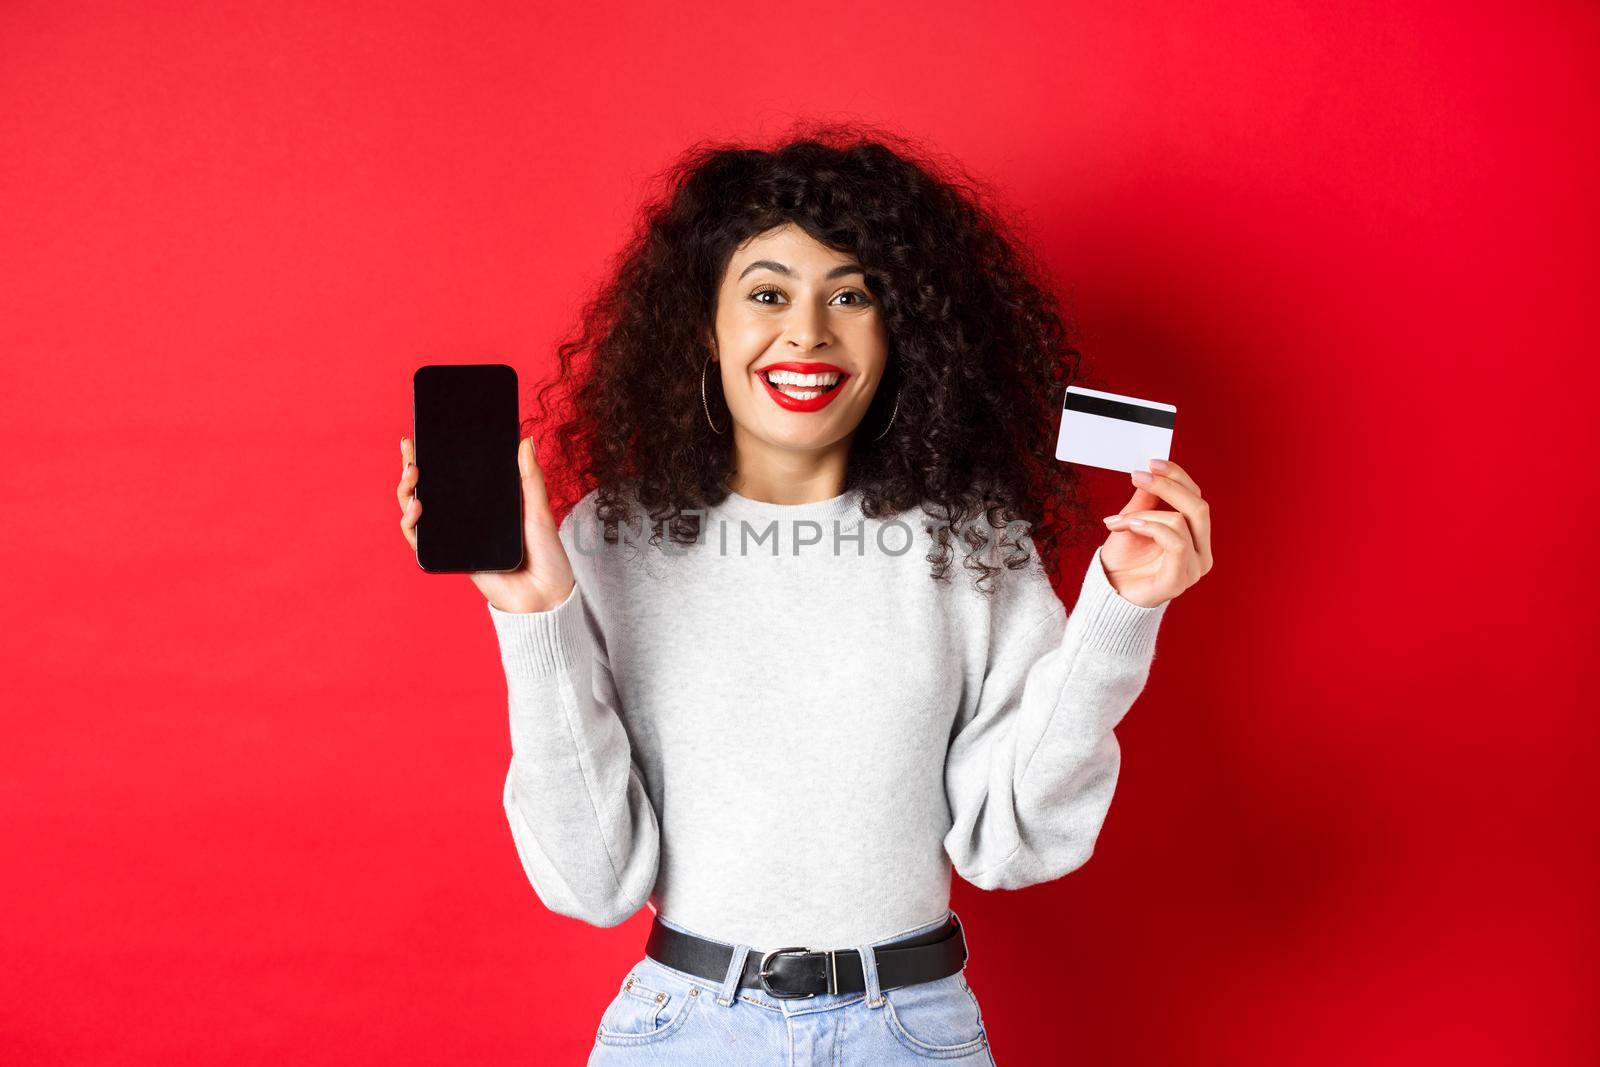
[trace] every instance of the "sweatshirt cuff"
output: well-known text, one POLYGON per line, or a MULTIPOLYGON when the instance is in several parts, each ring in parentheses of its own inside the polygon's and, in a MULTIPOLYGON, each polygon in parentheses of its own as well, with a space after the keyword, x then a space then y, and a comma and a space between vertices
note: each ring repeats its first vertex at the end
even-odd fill
POLYGON ((498 638, 503 666, 509 676, 530 679, 542 678, 573 669, 588 653, 589 636, 584 627, 583 607, 578 585, 574 582, 573 588, 560 604, 544 611, 524 612, 506 612, 486 602, 498 638))
POLYGON ((1080 590, 1078 602, 1070 618, 1071 625, 1079 629, 1084 643, 1117 654, 1145 658, 1153 657, 1157 631, 1170 600, 1154 607, 1145 607, 1124 599, 1109 581, 1101 557, 1101 550, 1097 547, 1090 562, 1080 590))

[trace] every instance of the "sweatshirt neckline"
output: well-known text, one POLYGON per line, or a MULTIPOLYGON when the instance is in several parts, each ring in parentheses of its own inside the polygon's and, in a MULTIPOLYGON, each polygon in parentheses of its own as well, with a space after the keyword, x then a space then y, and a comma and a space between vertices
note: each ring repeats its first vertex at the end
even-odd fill
POLYGON ((823 500, 789 504, 785 504, 756 500, 730 490, 726 498, 712 509, 725 516, 735 518, 794 520, 798 519, 827 520, 842 517, 857 500, 857 490, 848 490, 837 496, 823 500))

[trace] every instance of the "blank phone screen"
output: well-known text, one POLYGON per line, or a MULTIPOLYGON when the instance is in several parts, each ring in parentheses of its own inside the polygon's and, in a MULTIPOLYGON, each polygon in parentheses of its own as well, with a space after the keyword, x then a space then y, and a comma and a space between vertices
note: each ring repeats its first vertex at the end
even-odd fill
POLYGON ((423 509, 416 525, 418 566, 431 573, 516 570, 522 564, 522 502, 517 450, 521 436, 515 369, 503 364, 464 365, 424 365, 415 372, 413 380, 415 456, 419 474, 416 492, 423 509))

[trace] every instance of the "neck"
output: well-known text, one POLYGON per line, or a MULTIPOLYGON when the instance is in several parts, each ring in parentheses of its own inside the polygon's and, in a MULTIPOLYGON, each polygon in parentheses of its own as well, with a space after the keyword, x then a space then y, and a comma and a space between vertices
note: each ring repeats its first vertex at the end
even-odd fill
POLYGON ((831 499, 843 494, 850 442, 849 437, 824 448, 813 450, 781 449, 750 437, 735 424, 736 469, 727 483, 732 491, 750 499, 780 504, 798 504, 831 499))

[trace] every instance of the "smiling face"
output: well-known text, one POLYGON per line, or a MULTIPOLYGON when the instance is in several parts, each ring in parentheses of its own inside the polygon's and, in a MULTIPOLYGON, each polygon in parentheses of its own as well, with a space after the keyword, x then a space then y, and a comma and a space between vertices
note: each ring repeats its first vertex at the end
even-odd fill
POLYGON ((725 397, 732 416, 741 469, 770 462, 790 467, 801 457, 774 453, 846 452, 886 370, 888 333, 877 302, 868 291, 860 264, 850 255, 825 247, 792 222, 747 241, 733 253, 719 287, 715 320, 715 352, 725 397))

